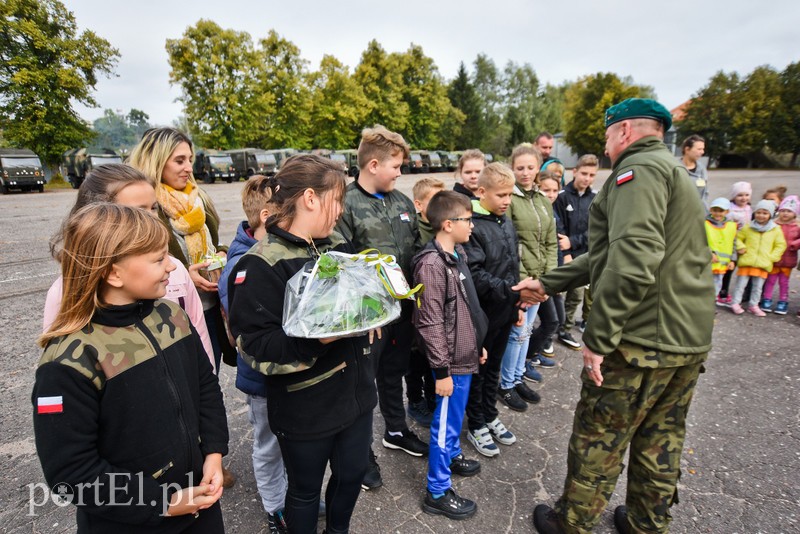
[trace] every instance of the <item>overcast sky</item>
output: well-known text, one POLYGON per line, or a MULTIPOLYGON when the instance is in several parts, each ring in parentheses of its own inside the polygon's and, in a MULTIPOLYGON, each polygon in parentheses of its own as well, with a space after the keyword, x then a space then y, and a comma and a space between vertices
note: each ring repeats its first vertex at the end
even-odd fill
POLYGON ((179 87, 170 85, 165 40, 178 37, 201 18, 211 19, 222 27, 249 33, 255 42, 272 29, 298 46, 314 70, 324 54, 331 54, 353 69, 370 39, 377 39, 387 52, 406 50, 412 42, 421 46, 447 80, 454 76, 461 60, 469 66, 479 53, 485 53, 501 68, 508 61, 531 64, 541 81, 556 84, 595 72, 614 72, 621 76, 631 75, 636 83, 653 86, 661 102, 671 109, 693 96, 719 69, 747 74, 758 65, 769 64, 781 71, 790 62, 800 61, 800 2, 796 0, 772 0, 759 2, 736 0, 658 2, 650 0, 557 0, 552 2, 516 0, 430 0, 426 1, 322 0, 281 1, 267 0, 136 0, 65 0, 65 4, 75 15, 79 27, 93 30, 117 48, 121 54, 114 78, 100 80, 95 97, 101 107, 94 109, 79 107, 78 112, 89 121, 101 116, 105 107, 127 113, 132 107, 145 111, 156 125, 168 125, 182 113, 179 87))

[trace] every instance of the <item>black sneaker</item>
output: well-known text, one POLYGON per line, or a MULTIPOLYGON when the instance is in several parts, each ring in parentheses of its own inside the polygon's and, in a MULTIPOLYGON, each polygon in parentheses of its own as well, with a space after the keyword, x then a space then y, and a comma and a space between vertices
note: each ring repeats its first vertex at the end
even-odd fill
POLYGON ((388 431, 384 434, 382 442, 385 448, 397 450, 401 450, 415 457, 427 456, 429 451, 429 446, 422 441, 409 429, 405 429, 400 436, 396 436, 390 435, 388 431))
POLYGON ((429 427, 432 421, 433 413, 429 410, 427 401, 423 399, 414 403, 409 403, 407 411, 410 417, 419 424, 425 427, 429 427))
POLYGON ((559 331, 558 336, 559 341, 561 342, 569 348, 573 350, 579 350, 583 347, 580 343, 576 341, 570 333, 562 330, 563 331, 559 331))
POLYGON ((565 530, 561 525, 560 519, 557 513, 550 507, 541 503, 535 507, 533 514, 533 523, 539 534, 565 534, 565 530))
POLYGON ((371 447, 370 449, 368 467, 361 484, 363 490, 367 491, 376 489, 382 486, 382 478, 379 465, 377 463, 375 455, 371 447))
POLYGON ((584 333, 586 328, 587 323, 585 322, 587 321, 583 320, 578 324, 579 331, 582 333, 584 333))
POLYGON ((628 521, 628 514, 627 507, 623 505, 616 507, 614 514, 614 524, 617 530, 621 534, 630 534, 631 530, 630 525, 628 521))
POLYGON ((515 388, 506 389, 500 388, 498 390, 498 399, 511 409, 516 411, 523 412, 527 410, 527 403, 521 399, 515 388))
POLYGON ((451 473, 464 477, 470 477, 479 473, 481 469, 480 461, 468 459, 462 453, 452 459, 450 465, 451 473))
POLYGON ((541 349, 541 353, 547 356, 552 356, 554 353, 554 349, 552 340, 549 340, 546 345, 541 349))
POLYGON ((477 504, 470 500, 459 497, 451 488, 440 498, 434 499, 430 492, 426 490, 426 494, 422 504, 422 510, 428 514, 437 515, 443 515, 454 520, 461 520, 470 518, 477 512, 477 504))
POLYGON ((273 514, 267 513, 268 526, 268 530, 269 534, 288 534, 288 530, 283 513, 283 510, 279 510, 273 514))
POLYGON ((521 399, 530 404, 535 404, 540 402, 541 398, 539 394, 527 386, 524 382, 520 382, 513 387, 521 399))

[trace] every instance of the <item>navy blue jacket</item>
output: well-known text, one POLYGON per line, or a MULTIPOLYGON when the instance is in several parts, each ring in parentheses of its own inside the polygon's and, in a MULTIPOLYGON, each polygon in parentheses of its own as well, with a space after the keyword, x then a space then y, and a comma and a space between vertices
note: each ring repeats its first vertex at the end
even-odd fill
MULTIPOLYGON (((249 224, 244 220, 239 226, 233 241, 228 250, 227 263, 218 283, 218 288, 221 301, 227 316, 229 311, 228 292, 228 277, 235 267, 239 259, 258 241, 249 234, 249 224)), ((237 350, 237 372, 235 384, 237 389, 246 394, 266 397, 266 377, 246 364, 237 350)))
POLYGON ((557 232, 569 237, 572 249, 563 251, 564 255, 570 254, 574 259, 588 251, 589 207, 597 193, 589 188, 582 195, 578 194, 573 181, 566 185, 564 189, 556 199, 553 206, 558 222, 557 232))

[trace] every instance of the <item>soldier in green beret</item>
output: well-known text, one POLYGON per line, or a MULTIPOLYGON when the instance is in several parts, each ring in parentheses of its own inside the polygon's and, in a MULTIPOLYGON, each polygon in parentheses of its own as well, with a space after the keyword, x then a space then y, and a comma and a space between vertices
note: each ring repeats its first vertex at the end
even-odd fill
POLYGON ((534 525, 540 533, 587 533, 598 523, 624 466, 621 459, 630 448, 626 505, 616 508, 613 521, 620 532, 666 533, 671 519, 669 508, 676 502, 687 411, 711 344, 714 313, 710 254, 703 231, 704 207, 685 168, 673 157, 662 141, 672 116, 660 103, 649 99, 629 99, 609 108, 606 114, 606 152, 612 163, 612 173, 590 207, 589 252, 536 280, 524 280, 515 289, 521 290, 523 299, 532 303, 563 291, 590 283, 595 293, 594 307, 584 335, 582 389, 575 414, 568 452, 567 474, 563 493, 553 508, 540 503, 533 512, 534 525))

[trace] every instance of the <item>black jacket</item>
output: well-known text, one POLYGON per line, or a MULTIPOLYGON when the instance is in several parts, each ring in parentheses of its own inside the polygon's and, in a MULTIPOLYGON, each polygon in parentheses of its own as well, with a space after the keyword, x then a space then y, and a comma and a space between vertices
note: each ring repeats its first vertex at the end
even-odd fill
POLYGON ((505 326, 517 319, 517 304, 519 300, 519 292, 510 289, 519 282, 519 248, 518 239, 511 220, 504 215, 499 217, 485 211, 476 199, 473 203, 473 222, 474 226, 469 242, 464 245, 469 267, 482 309, 489 318, 489 332, 498 327, 505 326))
POLYGON ((453 191, 460 193, 466 196, 471 200, 478 199, 473 192, 465 187, 462 183, 456 182, 453 188, 453 191))
MULTIPOLYGON (((377 403, 374 368, 367 336, 344 338, 325 345, 314 339, 288 337, 282 327, 284 297, 287 281, 308 262, 316 259, 316 251, 303 240, 273 225, 265 237, 241 258, 229 278, 229 324, 244 361, 266 376, 269 421, 271 429, 278 436, 300 440, 320 439, 334 434, 349 426, 364 413, 372 411, 377 403)), ((353 247, 339 234, 335 232, 328 238, 315 240, 314 245, 319 253, 331 250, 353 253, 353 247)))
POLYGON ((180 532, 190 526, 194 516, 162 517, 174 489, 165 489, 169 483, 183 488, 199 485, 205 455, 212 453, 227 454, 228 434, 226 416, 219 384, 200 340, 185 313, 175 304, 165 300, 149 301, 97 310, 90 324, 78 332, 51 340, 40 360, 32 396, 34 429, 37 450, 48 485, 65 482, 76 491, 73 502, 81 502, 77 510, 77 532, 86 533, 180 532), (42 409, 44 399, 56 400, 61 410, 50 413, 42 409), (127 506, 110 506, 112 484, 117 488, 113 495, 116 503, 133 502, 127 506), (89 484, 78 495, 79 484, 89 484))
POLYGON ((558 225, 557 232, 570 237, 571 249, 562 251, 564 255, 570 254, 574 258, 588 252, 589 207, 596 195, 595 191, 588 189, 581 196, 576 189, 573 181, 566 185, 562 193, 558 195, 553 205, 558 225))

